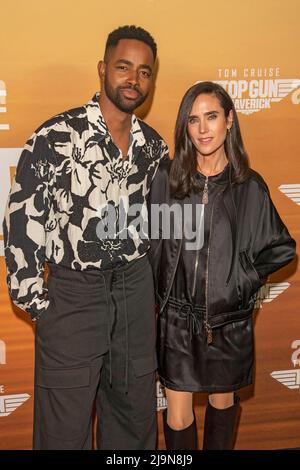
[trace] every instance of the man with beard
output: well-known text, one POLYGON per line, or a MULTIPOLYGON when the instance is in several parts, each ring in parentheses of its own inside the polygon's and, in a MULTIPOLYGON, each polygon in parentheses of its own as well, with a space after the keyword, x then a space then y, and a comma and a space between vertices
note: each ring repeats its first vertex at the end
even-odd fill
POLYGON ((149 241, 142 228, 146 212, 146 197, 160 160, 167 152, 167 146, 157 133, 133 114, 134 110, 144 102, 151 90, 157 46, 150 34, 140 27, 124 26, 110 33, 107 40, 104 59, 98 66, 101 89, 86 105, 60 114, 43 124, 29 139, 21 156, 7 206, 4 227, 8 285, 13 302, 30 314, 36 325, 34 429, 33 449, 90 449, 92 445, 92 417, 94 406, 97 414, 97 449, 154 449, 156 440, 155 373, 156 368, 154 298, 152 274, 147 255, 149 241), (50 271, 46 282, 44 274, 45 262, 50 271))

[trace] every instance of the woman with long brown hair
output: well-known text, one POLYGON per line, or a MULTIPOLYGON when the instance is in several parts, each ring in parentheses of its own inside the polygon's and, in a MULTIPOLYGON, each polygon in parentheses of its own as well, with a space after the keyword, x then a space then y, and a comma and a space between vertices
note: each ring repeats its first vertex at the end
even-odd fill
POLYGON ((227 93, 220 85, 210 82, 201 82, 191 87, 184 96, 179 109, 175 133, 175 152, 173 161, 165 160, 161 163, 151 189, 150 204, 152 231, 151 261, 153 266, 157 297, 160 309, 158 333, 158 351, 160 380, 166 389, 168 408, 164 413, 164 429, 167 449, 197 449, 197 433, 193 407, 193 392, 205 392, 209 394, 205 417, 203 449, 232 449, 240 405, 235 391, 252 383, 253 359, 253 333, 252 316, 256 293, 270 274, 289 263, 295 257, 295 243, 279 216, 271 200, 267 186, 261 176, 250 168, 233 102, 227 93), (182 237, 171 231, 166 235, 166 223, 154 227, 155 211, 162 204, 176 212, 175 225, 182 227, 182 237), (197 242, 193 244, 188 234, 194 234, 197 242))

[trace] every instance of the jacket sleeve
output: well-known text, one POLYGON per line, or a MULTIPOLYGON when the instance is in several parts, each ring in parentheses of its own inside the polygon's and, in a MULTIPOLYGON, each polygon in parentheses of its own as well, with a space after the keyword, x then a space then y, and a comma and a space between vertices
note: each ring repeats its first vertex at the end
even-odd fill
POLYGON ((169 183, 168 174, 168 169, 171 162, 167 154, 160 162, 159 166, 153 181, 151 187, 147 202, 148 208, 149 232, 150 246, 149 253, 149 257, 153 272, 156 296, 159 302, 158 288, 157 290, 161 256, 163 244, 161 220, 154 215, 158 213, 157 209, 158 206, 166 202, 167 196, 167 187, 169 183))
POLYGON ((26 144, 19 161, 15 178, 10 191, 6 208, 3 230, 4 236, 5 255, 7 267, 7 281, 10 295, 15 305, 27 311, 34 320, 40 316, 47 307, 49 303, 46 297, 47 291, 44 280, 45 248, 45 224, 49 210, 48 183, 49 175, 48 160, 51 150, 45 137, 34 133, 26 144))
POLYGON ((295 256, 296 242, 291 237, 286 227, 280 217, 273 203, 267 190, 265 190, 262 204, 262 208, 257 228, 252 251, 253 255, 253 264, 261 280, 264 279, 274 272, 291 262, 295 256))

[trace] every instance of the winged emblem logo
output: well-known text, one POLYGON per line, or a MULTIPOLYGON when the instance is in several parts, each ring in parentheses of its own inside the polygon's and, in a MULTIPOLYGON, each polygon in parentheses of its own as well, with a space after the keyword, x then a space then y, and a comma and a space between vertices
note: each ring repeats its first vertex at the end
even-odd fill
POLYGON ((24 403, 30 398, 30 394, 24 393, 26 394, 1 395, 0 396, 0 417, 3 417, 8 416, 24 403))
POLYGON ((289 198, 298 205, 300 205, 300 184, 284 184, 280 186, 279 185, 278 189, 289 198))
POLYGON ((299 389, 300 391, 300 369, 295 369, 293 370, 288 370, 274 371, 270 374, 274 379, 278 381, 282 384, 290 389, 299 389))
POLYGON ((279 102, 284 98, 291 92, 297 88, 300 84, 300 80, 298 79, 277 79, 275 80, 274 80, 278 87, 278 97, 274 97, 270 100, 274 102, 279 102))
POLYGON ((283 283, 268 283, 266 284, 258 291, 256 299, 255 308, 262 308, 263 304, 263 303, 267 303, 271 302, 275 299, 287 289, 290 287, 290 283, 286 282, 281 282, 283 283))

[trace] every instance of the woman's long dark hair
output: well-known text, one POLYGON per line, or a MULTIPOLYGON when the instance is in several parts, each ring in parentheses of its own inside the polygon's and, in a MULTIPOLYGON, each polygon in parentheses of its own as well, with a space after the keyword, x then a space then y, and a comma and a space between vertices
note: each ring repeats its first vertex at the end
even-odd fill
POLYGON ((192 192, 199 192, 199 186, 196 181, 197 165, 197 152, 188 134, 188 119, 195 99, 201 94, 212 94, 216 96, 224 110, 225 118, 227 118, 231 109, 233 114, 233 124, 229 133, 228 131, 224 145, 226 156, 232 169, 232 182, 239 184, 246 180, 249 172, 249 162, 247 154, 245 150, 241 134, 236 111, 232 99, 224 89, 218 84, 209 81, 197 83, 187 91, 182 100, 178 113, 175 130, 175 151, 170 173, 170 188, 172 196, 181 199, 187 196, 192 192))

